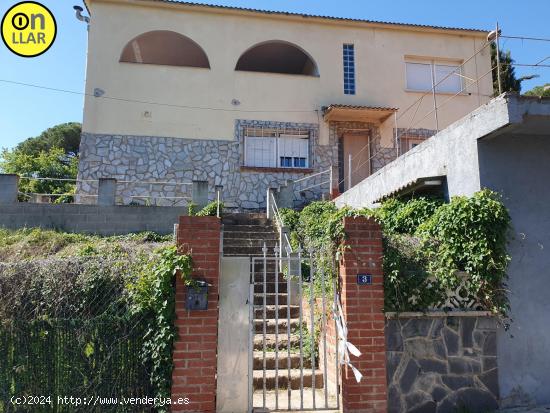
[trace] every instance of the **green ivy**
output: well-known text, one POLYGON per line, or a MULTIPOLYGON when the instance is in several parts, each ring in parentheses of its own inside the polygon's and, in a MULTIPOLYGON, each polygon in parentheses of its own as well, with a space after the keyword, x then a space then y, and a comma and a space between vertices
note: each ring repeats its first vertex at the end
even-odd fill
MULTIPOLYGON (((218 201, 213 201, 206 205, 206 206, 199 210, 197 205, 191 202, 188 206, 188 216, 217 216, 218 206, 218 201)), ((223 202, 219 202, 219 206, 220 214, 222 213, 224 206, 223 202)))
POLYGON ((155 260, 150 260, 140 273, 137 278, 129 287, 134 305, 134 311, 139 314, 151 315, 151 321, 145 332, 142 357, 151 364, 151 383, 154 393, 154 397, 165 398, 170 397, 173 362, 173 349, 174 341, 177 335, 177 329, 175 325, 175 278, 178 274, 187 285, 191 283, 190 276, 192 269, 192 260, 190 256, 178 254, 176 246, 170 246, 159 251, 159 257, 155 260))
MULTIPOLYGON (((462 282, 462 274, 466 273, 468 282, 462 294, 482 304, 483 308, 504 316, 508 309, 505 288, 506 267, 510 259, 506 249, 507 232, 510 226, 510 216, 497 194, 489 190, 482 190, 470 197, 454 197, 448 204, 439 199, 420 197, 404 201, 393 199, 387 200, 377 209, 364 209, 356 210, 349 208, 337 209, 333 202, 323 201, 311 203, 300 212, 281 209, 283 220, 290 230, 292 246, 302 245, 307 249, 312 248, 317 252, 318 270, 325 272, 326 287, 329 291, 336 275, 332 260, 338 250, 342 247, 345 235, 343 221, 344 216, 365 216, 375 218, 383 228, 385 311, 423 311, 440 305, 445 301, 447 289, 458 289, 462 282)), ((318 276, 312 293, 318 295, 320 288, 318 276)))

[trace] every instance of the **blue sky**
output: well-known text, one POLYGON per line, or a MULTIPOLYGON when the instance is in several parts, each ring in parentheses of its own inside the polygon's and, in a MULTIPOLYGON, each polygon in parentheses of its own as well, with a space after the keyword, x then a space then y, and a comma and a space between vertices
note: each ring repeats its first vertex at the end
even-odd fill
MULTIPOLYGON (((525 1, 509 0, 492 1, 464 0, 457 2, 434 0, 394 0, 390 1, 350 0, 329 1, 323 0, 220 0, 207 3, 335 16, 399 22, 491 29, 498 19, 504 35, 550 38, 550 0, 529 0, 525 1)), ((55 43, 47 53, 35 58, 27 59, 11 54, 4 45, 0 43, 0 80, 10 80, 81 92, 84 88, 87 39, 86 25, 75 18, 72 6, 82 0, 41 0, 55 15, 58 25, 58 35, 55 43)), ((82 120, 83 96, 78 94, 69 94, 11 85, 0 81, 0 147, 12 147, 29 136, 35 136, 48 127, 64 122, 82 120)), ((538 42, 503 39, 503 49, 510 49, 516 62, 529 64, 536 63, 550 55, 550 42, 538 42)), ((516 69, 519 75, 537 73, 541 77, 524 83, 524 91, 534 86, 550 82, 550 68, 516 69)), ((4 14, 17 0, 1 0, 0 15, 4 14)))

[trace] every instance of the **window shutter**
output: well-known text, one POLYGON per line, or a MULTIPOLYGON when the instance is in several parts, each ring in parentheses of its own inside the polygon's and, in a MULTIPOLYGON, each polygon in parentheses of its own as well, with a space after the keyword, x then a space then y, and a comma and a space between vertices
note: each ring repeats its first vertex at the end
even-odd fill
POLYGON ((435 83, 437 84, 436 89, 437 92, 453 93, 457 93, 461 91, 462 87, 462 78, 457 74, 460 74, 459 66, 445 65, 441 65, 437 64, 435 67, 435 83))
POLYGON ((274 157, 276 138, 270 137, 245 137, 245 166, 270 167, 274 167, 276 166, 274 157))
POLYGON ((431 64, 414 63, 406 62, 407 89, 420 91, 424 91, 431 90, 432 84, 431 64))

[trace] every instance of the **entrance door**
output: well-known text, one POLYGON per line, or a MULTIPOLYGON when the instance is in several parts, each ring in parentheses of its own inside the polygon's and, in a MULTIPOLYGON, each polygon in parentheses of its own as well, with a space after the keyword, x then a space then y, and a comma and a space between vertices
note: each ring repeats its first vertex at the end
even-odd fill
POLYGON ((344 181, 346 190, 362 181, 371 174, 371 151, 369 134, 366 132, 356 133, 352 132, 346 133, 342 136, 343 145, 344 181), (352 159, 351 164, 351 186, 349 181, 350 169, 350 154, 352 159))

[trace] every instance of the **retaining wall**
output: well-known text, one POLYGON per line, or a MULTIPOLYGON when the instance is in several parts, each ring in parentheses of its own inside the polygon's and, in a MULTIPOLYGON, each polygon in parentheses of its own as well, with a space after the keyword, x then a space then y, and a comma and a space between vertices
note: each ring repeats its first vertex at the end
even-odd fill
POLYGON ((474 313, 462 313, 466 315, 446 315, 444 313, 439 315, 408 317, 404 314, 387 320, 385 329, 388 385, 388 413, 416 412, 435 413, 454 413, 461 410, 475 412, 487 412, 497 410, 499 394, 497 361, 496 322, 494 318, 474 313))
POLYGON ((187 209, 183 207, 137 206, 116 205, 112 206, 65 204, 48 204, 15 203, 6 205, 0 205, 0 228, 15 229, 35 227, 71 232, 88 233, 103 235, 118 235, 146 231, 152 231, 162 234, 168 234, 173 232, 174 226, 178 221, 179 216, 187 214, 187 209))

